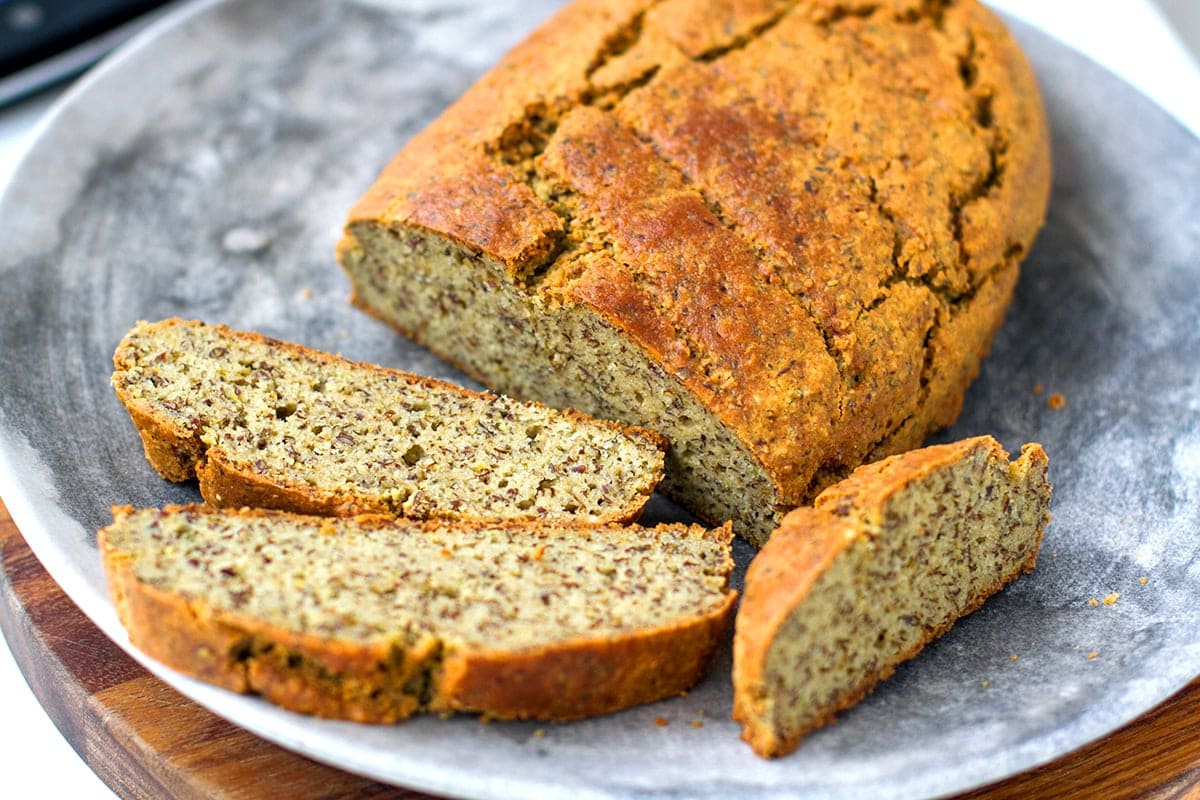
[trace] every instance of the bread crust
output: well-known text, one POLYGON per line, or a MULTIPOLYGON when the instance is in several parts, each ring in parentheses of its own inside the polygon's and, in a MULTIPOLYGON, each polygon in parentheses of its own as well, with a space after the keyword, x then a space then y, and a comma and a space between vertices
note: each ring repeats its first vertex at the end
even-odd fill
MULTIPOLYGON (((779 514, 805 502, 860 463, 917 446, 929 432, 953 422, 1011 300, 1018 269, 1044 218, 1051 176, 1048 127, 1033 71, 1001 21, 974 0, 932 4, 898 0, 851 9, 830 0, 729 4, 674 0, 664 3, 583 1, 570 4, 511 53, 396 156, 350 213, 339 255, 354 279, 371 230, 439 237, 509 276, 538 315, 559 304, 586 311, 640 350, 741 442, 772 487, 779 514), (917 106, 888 106, 849 95, 809 109, 804 98, 847 80, 852 60, 859 70, 889 63, 882 96, 912 95, 917 106), (756 44, 789 41, 788 55, 748 65, 756 44), (934 144, 920 129, 937 124, 946 131, 934 144), (907 287, 922 289, 923 298, 897 298, 907 287)), ((491 386, 512 392, 501 373, 422 341, 491 386)), ((355 290, 357 304, 421 342, 423 333, 355 290)), ((767 531, 744 531, 761 544, 767 531)))
MULTIPOLYGON (((453 649, 430 634, 410 643, 397 639, 367 644, 330 637, 295 633, 248 615, 218 610, 200 598, 188 598, 137 579, 133 555, 112 544, 108 526, 98 532, 98 545, 115 608, 135 647, 173 669, 235 692, 257 694, 286 709, 317 716, 373 723, 393 723, 419 712, 480 714, 495 718, 564 721, 602 714, 684 693, 702 677, 729 625, 738 593, 729 589, 708 612, 619 636, 581 637, 547 645, 513 650, 453 649)), ((395 519, 366 514, 356 519, 361 526, 391 526, 395 519)), ((291 514, 246 508, 225 513, 251 518, 291 514)), ((124 505, 113 509, 115 527, 135 510, 124 505)), ((728 526, 709 533, 728 545, 733 533, 728 526)), ((168 506, 162 514, 205 510, 200 506, 168 506)), ((431 529, 439 526, 431 521, 419 525, 431 529)), ((498 527, 521 528, 520 522, 498 527)))
MULTIPOLYGON (((807 598, 813 584, 854 538, 854 527, 845 520, 807 508, 799 508, 788 514, 779 528, 747 568, 742 600, 735 622, 732 719, 742 724, 742 738, 761 756, 774 757, 791 751, 807 731, 797 732, 794 737, 782 738, 774 727, 765 723, 767 696, 764 675, 768 650, 791 612, 807 598)), ((813 723, 812 729, 831 723, 838 708, 831 708, 813 723)), ((842 709, 856 700, 848 693, 842 709)))
MULTIPOLYGON (((138 365, 125 344, 144 330, 148 323, 140 323, 115 350, 112 385, 140 435, 148 462, 163 478, 177 482, 197 478, 201 496, 212 506, 227 508, 254 507, 279 509, 309 514, 348 516, 372 513, 398 515, 395 506, 374 497, 317 486, 289 483, 283 475, 258 471, 253 465, 232 460, 219 445, 209 446, 202 440, 203 428, 198 419, 184 423, 167 415, 154 403, 137 397, 124 382, 123 376, 138 365)), ((324 364, 332 369, 349 369, 380 376, 394 376, 408 385, 485 401, 489 396, 447 382, 362 362, 354 362, 333 355, 252 332, 235 331, 224 325, 172 318, 152 325, 168 327, 209 327, 222 336, 273 348, 282 357, 289 356, 324 364)), ((629 437, 661 452, 668 444, 660 434, 644 427, 629 426, 588 416, 572 408, 554 412, 572 423, 593 426, 629 437)), ((626 506, 596 517, 595 524, 631 521, 639 516, 662 476, 661 466, 626 506)), ((488 519, 467 511, 445 514, 446 518, 482 521, 488 519)), ((536 401, 526 401, 529 406, 547 409, 536 401)))
POLYGON ((640 631, 624 637, 586 640, 557 647, 543 647, 517 653, 492 653, 481 651, 444 654, 431 711, 479 711, 498 719, 536 719, 565 721, 594 716, 683 694, 702 678, 727 629, 737 595, 730 590, 722 604, 706 615, 693 617, 650 631, 640 631))
POLYGON ((771 705, 784 700, 771 695, 766 673, 769 654, 789 617, 809 599, 816 581, 868 527, 878 530, 886 501, 929 475, 983 453, 991 460, 1007 463, 1015 486, 1030 486, 1049 505, 1048 459, 1040 444, 1024 444, 1019 458, 1009 464, 1007 453, 991 436, 982 436, 913 451, 859 467, 850 477, 824 490, 811 507, 792 510, 749 566, 741 603, 735 623, 733 684, 734 694, 733 719, 742 724, 742 737, 760 757, 774 758, 792 752, 808 733, 835 721, 837 713, 855 705, 892 674, 898 665, 913 658, 929 643, 946 633, 962 617, 978 609, 987 599, 1022 574, 1033 569, 1048 515, 1044 516, 1033 544, 1023 559, 1009 563, 997 579, 962 601, 958 614, 929 629, 913 647, 894 653, 854 684, 843 686, 803 727, 785 731, 771 724, 771 705))
POLYGON ((293 641, 288 632, 262 625, 251 619, 218 613, 201 601, 188 599, 137 580, 127 562, 118 555, 108 556, 102 541, 106 577, 119 616, 135 647, 168 667, 224 689, 244 694, 257 694, 282 707, 305 714, 364 722, 393 723, 420 711, 420 697, 403 691, 404 686, 419 678, 424 660, 417 649, 405 653, 397 668, 395 655, 389 648, 348 648, 335 640, 293 641))

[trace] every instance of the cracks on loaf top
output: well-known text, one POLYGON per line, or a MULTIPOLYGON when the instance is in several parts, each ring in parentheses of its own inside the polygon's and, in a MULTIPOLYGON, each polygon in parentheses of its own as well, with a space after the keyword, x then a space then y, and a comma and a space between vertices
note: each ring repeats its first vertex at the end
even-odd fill
MULTIPOLYGON (((589 57, 581 80, 566 94, 542 96, 524 107, 522 116, 510 122, 495 143, 486 147, 562 220, 565 234, 552 250, 538 253, 537 263, 528 264, 522 273, 528 286, 536 284, 561 256, 574 250, 579 238, 572 236, 571 204, 560 202, 573 188, 555 183, 537 171, 537 161, 564 116, 582 105, 615 111, 629 94, 658 85, 663 74, 677 75, 679 65, 716 64, 765 37, 789 16, 804 16, 827 31, 847 20, 882 22, 882 15, 890 10, 891 21, 911 25, 924 24, 941 33, 947 2, 928 0, 918 3, 894 3, 748 2, 738 5, 744 19, 722 21, 726 38, 716 43, 684 25, 685 31, 664 29, 664 19, 678 20, 683 6, 698 5, 694 0, 669 0, 638 8, 606 34, 598 51, 589 57), (633 62, 632 68, 613 69, 622 62, 633 62), (601 76, 616 81, 604 84, 601 76)), ((859 183, 863 202, 878 206, 882 224, 894 230, 892 249, 893 277, 900 273, 901 239, 910 234, 881 203, 876 176, 860 164, 847 162, 846 153, 834 153, 832 159, 820 159, 812 165, 812 178, 805 187, 819 186, 823 174, 850 168, 864 173, 859 183)), ((961 210, 969 203, 984 197, 1003 176, 1003 139, 994 134, 990 166, 967 189, 952 194, 945 201, 952 219, 947 226, 961 240, 961 210)), ((993 128, 990 88, 974 89, 974 117, 985 134, 993 128)), ((847 331, 849 318, 837 323, 837 310, 807 308, 828 336, 847 331)), ((957 67, 966 85, 978 78, 973 38, 968 38, 966 52, 957 56, 957 67)), ((814 300, 805 300, 812 291, 820 295, 824 287, 810 283, 792 286, 799 301, 810 306, 814 300)), ((802 146, 819 153, 820 132, 807 143, 801 135, 802 146)), ((720 213, 721 203, 699 186, 711 208, 720 213)), ((857 305, 860 310, 873 304, 869 296, 857 305)), ((950 294, 968 289, 959 280, 950 294)), ((936 292, 944 289, 931 280, 925 280, 936 292)))
MULTIPOLYGON (((935 360, 929 350, 938 326, 954 318, 983 287, 1013 268, 1033 238, 1031 229, 1013 232, 997 195, 1008 179, 1011 114, 997 100, 1013 70, 993 63, 1011 57, 969 3, 946 0, 878 0, 874 2, 746 0, 736 3, 672 0, 649 3, 615 2, 594 50, 575 57, 576 72, 525 103, 483 149, 561 222, 555 246, 524 265, 517 277, 530 290, 580 275, 597 255, 620 264, 645 292, 655 291, 638 261, 614 249, 612 238, 576 185, 544 168, 544 155, 566 118, 586 108, 614 117, 694 192, 712 217, 757 255, 759 280, 785 288, 798 314, 814 323, 846 389, 829 413, 835 424, 852 421, 855 405, 871 399, 870 390, 853 391, 865 380, 856 342, 893 295, 916 288, 926 291, 939 310, 910 359, 922 375, 916 407, 925 402, 935 360), (681 75, 697 78, 696 113, 679 104, 681 75), (764 129, 779 137, 756 152, 749 138, 764 129), (869 89, 856 98, 821 95, 847 85, 869 89), (739 156, 764 179, 760 184, 733 169, 739 156), (1008 231, 998 246, 978 233, 986 228, 1008 231), (746 67, 768 47, 776 50, 765 63, 746 67), (811 38, 789 39, 798 29, 816 33, 811 38), (688 142, 709 147, 707 153, 686 150, 688 142), (711 94, 724 85, 730 91, 714 102, 711 94)), ((854 462, 911 422, 919 411, 909 407, 882 432, 830 456, 828 471, 854 462)), ((694 356, 698 344, 684 335, 694 356)))
POLYGON ((613 59, 624 54, 634 47, 640 39, 644 26, 646 10, 638 11, 626 22, 615 29, 605 40, 602 48, 588 66, 584 76, 590 80, 607 63, 613 59))

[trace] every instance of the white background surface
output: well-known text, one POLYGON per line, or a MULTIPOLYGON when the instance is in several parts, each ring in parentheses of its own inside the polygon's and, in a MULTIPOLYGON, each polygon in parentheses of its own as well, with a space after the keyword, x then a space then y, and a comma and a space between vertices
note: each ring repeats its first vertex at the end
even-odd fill
MULTIPOLYGON (((1200 0, 1145 0, 988 0, 990 5, 1040 27, 1105 66, 1151 97, 1200 136, 1200 70, 1195 53, 1200 53, 1200 0)), ((90 770, 57 731, 32 694, 12 658, 6 644, 0 647, 0 793, 5 798, 114 798, 113 794, 90 770)), ((36 126, 58 94, 53 92, 0 111, 0 187, 4 186, 36 131, 36 126)), ((0 242, 4 238, 0 220, 0 242)))

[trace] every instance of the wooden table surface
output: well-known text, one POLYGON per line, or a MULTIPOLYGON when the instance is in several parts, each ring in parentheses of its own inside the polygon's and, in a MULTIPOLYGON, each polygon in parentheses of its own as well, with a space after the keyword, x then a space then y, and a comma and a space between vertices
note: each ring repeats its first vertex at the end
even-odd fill
MULTIPOLYGON (((111 642, 77 609, 42 568, 0 502, 0 623, 16 660, 51 719, 93 770, 121 797, 143 799, 289 797, 298 800, 372 798, 416 800, 427 796, 353 776, 285 751, 205 711, 151 675, 111 642)), ((1062 798, 1066 800, 1200 798, 1200 678, 1170 700, 1114 734, 1046 766, 963 796, 958 800, 997 800, 1013 798, 1062 798)))

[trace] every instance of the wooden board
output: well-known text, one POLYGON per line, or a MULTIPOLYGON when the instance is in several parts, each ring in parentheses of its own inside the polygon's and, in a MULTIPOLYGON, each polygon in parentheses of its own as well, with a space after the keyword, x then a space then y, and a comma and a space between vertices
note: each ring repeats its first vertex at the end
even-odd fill
MULTIPOLYGON (((39 564, 0 503, 0 623, 17 662, 49 716, 83 759, 121 797, 139 800, 286 797, 298 800, 373 798, 417 800, 428 796, 378 784, 325 766, 279 748, 212 715, 149 674, 106 638, 67 598, 39 564)), ((1052 764, 963 796, 960 800, 1010 800, 1041 797, 1069 800, 1156 800, 1200 798, 1200 683, 1199 679, 1169 701, 1118 732, 1052 764)))

